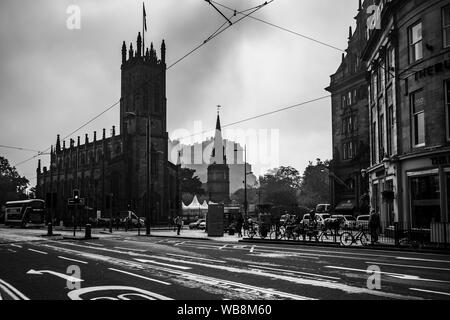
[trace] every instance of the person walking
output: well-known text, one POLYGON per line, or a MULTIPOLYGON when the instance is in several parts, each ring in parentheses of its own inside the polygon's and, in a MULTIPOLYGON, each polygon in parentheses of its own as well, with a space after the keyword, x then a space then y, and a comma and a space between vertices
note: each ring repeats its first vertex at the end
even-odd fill
POLYGON ((369 226, 371 237, 371 241, 372 245, 376 243, 378 243, 379 232, 381 224, 380 217, 378 213, 374 210, 372 210, 371 213, 369 220, 369 226))
POLYGON ((182 224, 183 222, 181 217, 179 215, 176 219, 178 220, 176 220, 177 228, 177 235, 180 235, 181 227, 182 229, 182 224))
POLYGON ((244 220, 242 216, 242 214, 239 214, 237 218, 236 227, 237 232, 238 236, 238 237, 242 237, 242 229, 244 220))

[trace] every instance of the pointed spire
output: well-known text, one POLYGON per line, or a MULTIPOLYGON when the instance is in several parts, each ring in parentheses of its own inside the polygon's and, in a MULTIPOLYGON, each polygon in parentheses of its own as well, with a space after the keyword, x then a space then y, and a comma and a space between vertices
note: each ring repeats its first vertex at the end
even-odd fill
POLYGON ((214 140, 213 149, 211 159, 211 163, 214 164, 224 164, 226 163, 226 159, 224 153, 224 148, 221 130, 220 120, 220 116, 219 112, 220 106, 216 106, 218 107, 218 111, 216 124, 216 128, 214 140))
POLYGON ((88 134, 85 134, 85 144, 87 145, 89 142, 88 134))
POLYGON ((77 139, 77 146, 80 146, 80 136, 78 136, 77 139))
POLYGON ((67 149, 66 148, 66 143, 67 142, 63 141, 63 150, 67 149))
POLYGON ((122 50, 122 63, 125 63, 126 61, 126 46, 125 41, 123 41, 122 50))
POLYGON ((142 41, 141 34, 139 31, 137 39, 137 56, 139 57, 143 56, 141 54, 142 45, 142 41))
POLYGON ((107 129, 103 128, 103 134, 102 138, 103 140, 106 139, 106 130, 107 129))
POLYGON ((94 131, 94 140, 92 141, 96 142, 97 138, 97 133, 98 132, 94 131))
POLYGON ((359 0, 359 6, 358 11, 362 11, 362 2, 363 1, 359 0))
POLYGON ((37 172, 40 173, 41 173, 41 159, 38 159, 38 165, 37 172))
POLYGON ((351 39, 353 34, 352 30, 352 26, 350 26, 349 29, 349 35, 348 39, 350 40, 351 39))
POLYGON ((58 133, 57 137, 56 146, 56 152, 59 152, 61 149, 60 139, 60 135, 58 133))
POLYGON ((220 110, 221 106, 219 104, 217 107, 217 115, 216 126, 216 130, 217 130, 221 131, 220 118, 220 110))
POLYGON ((164 39, 162 40, 161 49, 161 59, 162 63, 165 63, 166 53, 166 47, 164 39))
POLYGON ((134 53, 132 43, 130 43, 129 56, 130 61, 134 56, 134 53))

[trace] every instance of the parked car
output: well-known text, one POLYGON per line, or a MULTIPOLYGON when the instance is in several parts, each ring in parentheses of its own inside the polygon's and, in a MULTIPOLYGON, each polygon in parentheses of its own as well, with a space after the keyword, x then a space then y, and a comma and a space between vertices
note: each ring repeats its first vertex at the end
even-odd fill
POLYGON ((206 221, 204 221, 200 223, 198 229, 203 230, 207 229, 206 228, 206 221))
POLYGON ((355 217, 351 215, 333 215, 330 217, 339 219, 341 222, 340 227, 344 229, 355 229, 357 226, 357 222, 355 217))
POLYGON ((207 221, 204 219, 198 219, 198 220, 189 224, 189 229, 199 229, 199 226, 201 223, 207 221))
POLYGON ((356 219, 356 226, 357 228, 368 229, 368 226, 370 215, 358 215, 356 219))
POLYGON ((331 209, 331 204, 318 204, 315 209, 316 213, 329 213, 331 209))
MULTIPOLYGON (((316 214, 316 220, 319 226, 320 227, 324 225, 325 224, 325 220, 331 218, 331 215, 329 214, 316 214)), ((307 225, 309 224, 310 216, 310 214, 305 214, 303 217, 303 219, 301 221, 302 224, 307 225)))

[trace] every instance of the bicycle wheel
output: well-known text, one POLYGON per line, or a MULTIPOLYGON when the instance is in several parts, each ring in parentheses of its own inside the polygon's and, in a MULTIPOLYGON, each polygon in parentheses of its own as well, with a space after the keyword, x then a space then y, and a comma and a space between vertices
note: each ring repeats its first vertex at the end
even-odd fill
POLYGON ((358 240, 359 240, 362 246, 366 246, 370 243, 370 239, 369 239, 368 235, 363 232, 360 235, 358 240))
POLYGON ((352 234, 348 232, 345 232, 341 234, 340 239, 341 244, 345 246, 351 246, 353 244, 354 240, 353 236, 352 234))

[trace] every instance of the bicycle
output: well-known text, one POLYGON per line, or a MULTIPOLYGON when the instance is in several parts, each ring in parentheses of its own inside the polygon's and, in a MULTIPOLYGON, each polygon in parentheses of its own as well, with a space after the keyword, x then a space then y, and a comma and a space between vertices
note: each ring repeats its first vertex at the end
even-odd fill
POLYGON ((359 242, 360 242, 362 246, 367 246, 370 241, 370 240, 369 236, 365 233, 363 229, 361 229, 356 233, 358 234, 354 235, 350 232, 346 232, 342 233, 340 237, 340 241, 343 246, 350 246, 359 242))

